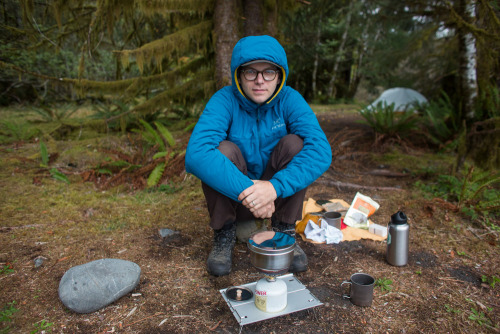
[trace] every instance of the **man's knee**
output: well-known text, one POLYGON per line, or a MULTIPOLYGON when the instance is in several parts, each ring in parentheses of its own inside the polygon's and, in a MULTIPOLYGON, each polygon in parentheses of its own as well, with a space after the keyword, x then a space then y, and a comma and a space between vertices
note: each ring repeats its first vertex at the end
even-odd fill
POLYGON ((218 149, 221 153, 225 156, 242 172, 246 175, 247 171, 246 161, 244 159, 240 149, 235 143, 225 140, 220 143, 218 149))
POLYGON ((294 134, 288 134, 281 139, 279 143, 282 147, 283 148, 281 148, 283 152, 287 152, 287 155, 291 156, 295 156, 297 154, 302 150, 303 146, 303 139, 302 139, 298 136, 294 134))
POLYGON ((219 144, 218 149, 220 152, 231 160, 234 161, 234 160, 237 156, 241 152, 238 146, 232 142, 228 141, 224 140, 226 141, 223 141, 219 144))

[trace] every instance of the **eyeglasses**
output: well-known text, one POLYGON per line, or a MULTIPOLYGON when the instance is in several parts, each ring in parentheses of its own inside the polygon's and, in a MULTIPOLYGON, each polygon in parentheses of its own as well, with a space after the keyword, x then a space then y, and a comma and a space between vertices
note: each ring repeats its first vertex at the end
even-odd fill
POLYGON ((266 81, 273 81, 276 77, 278 71, 270 69, 267 69, 263 71, 258 71, 254 69, 246 69, 242 71, 244 78, 249 81, 252 81, 256 79, 259 73, 262 74, 263 79, 266 81))

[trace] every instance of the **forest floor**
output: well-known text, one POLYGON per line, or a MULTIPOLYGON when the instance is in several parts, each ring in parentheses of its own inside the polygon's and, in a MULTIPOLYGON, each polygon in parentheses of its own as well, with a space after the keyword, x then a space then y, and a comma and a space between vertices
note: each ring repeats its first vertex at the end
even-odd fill
POLYGON ((295 275, 323 305, 240 327, 221 295, 220 289, 253 282, 261 278, 250 262, 248 247, 240 242, 235 246, 232 274, 222 277, 211 277, 206 270, 206 259, 212 245, 212 233, 208 226, 209 219, 199 181, 195 177, 183 174, 161 191, 136 190, 125 184, 104 190, 94 183, 82 181, 81 173, 98 165, 102 148, 127 151, 131 148, 127 136, 110 136, 78 140, 56 140, 48 142, 49 152, 58 151, 58 159, 51 163, 65 171, 72 183, 68 184, 52 179, 46 169, 40 167, 40 145, 34 142, 1 145, 0 186, 0 287, 0 333, 175 333, 383 333, 476 333, 499 332, 500 318, 500 283, 494 284, 500 276, 500 251, 497 230, 485 228, 459 212, 454 205, 443 200, 425 196, 413 185, 433 173, 447 174, 454 157, 433 154, 426 146, 393 144, 374 147, 374 135, 354 115, 327 108, 320 112, 318 118, 332 145, 334 159, 331 168, 307 190, 307 197, 317 200, 340 199, 350 203, 358 191, 380 203, 380 208, 371 218, 373 222, 385 226, 393 213, 401 210, 409 217, 410 231, 409 263, 402 267, 390 266, 385 259, 386 242, 369 240, 347 241, 332 245, 311 243, 297 239, 309 258, 309 270, 295 275), (91 314, 77 314, 67 309, 58 298, 58 285, 64 273, 72 267, 102 258, 117 258, 135 262, 142 268, 140 283, 133 292, 104 308, 91 314), (372 307, 358 307, 343 299, 340 284, 356 272, 368 273, 378 279, 372 307), (166 243, 157 233, 163 227, 180 232, 177 239, 166 243), (33 261, 39 257, 45 261, 36 269, 33 261))

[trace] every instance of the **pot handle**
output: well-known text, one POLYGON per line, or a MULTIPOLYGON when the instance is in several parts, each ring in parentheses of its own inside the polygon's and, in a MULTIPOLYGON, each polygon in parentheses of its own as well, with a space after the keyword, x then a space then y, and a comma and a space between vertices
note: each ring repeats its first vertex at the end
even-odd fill
MULTIPOLYGON (((341 283, 341 290, 343 293, 344 289, 343 291, 343 286, 344 284, 348 284, 350 285, 353 283, 349 281, 345 281, 341 283)), ((342 293, 342 298, 345 299, 349 299, 351 298, 350 294, 343 294, 342 293)), ((350 293, 350 286, 349 288, 349 293, 350 293)))

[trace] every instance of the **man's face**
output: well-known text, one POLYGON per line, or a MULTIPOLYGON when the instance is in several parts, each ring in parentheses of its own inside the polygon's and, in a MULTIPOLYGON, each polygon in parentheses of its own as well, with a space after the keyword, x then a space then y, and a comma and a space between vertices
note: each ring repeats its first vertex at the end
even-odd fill
MULTIPOLYGON (((275 91, 277 86, 279 82, 279 74, 271 81, 265 81, 262 73, 258 73, 256 78, 253 80, 246 80, 244 73, 241 73, 240 78, 242 88, 246 95, 254 102, 258 104, 261 104, 267 101, 275 91)), ((247 70, 251 69, 255 70, 259 72, 267 70, 272 70, 279 71, 276 67, 268 63, 263 62, 261 63, 255 63, 250 65, 243 68, 243 70, 247 70)))

